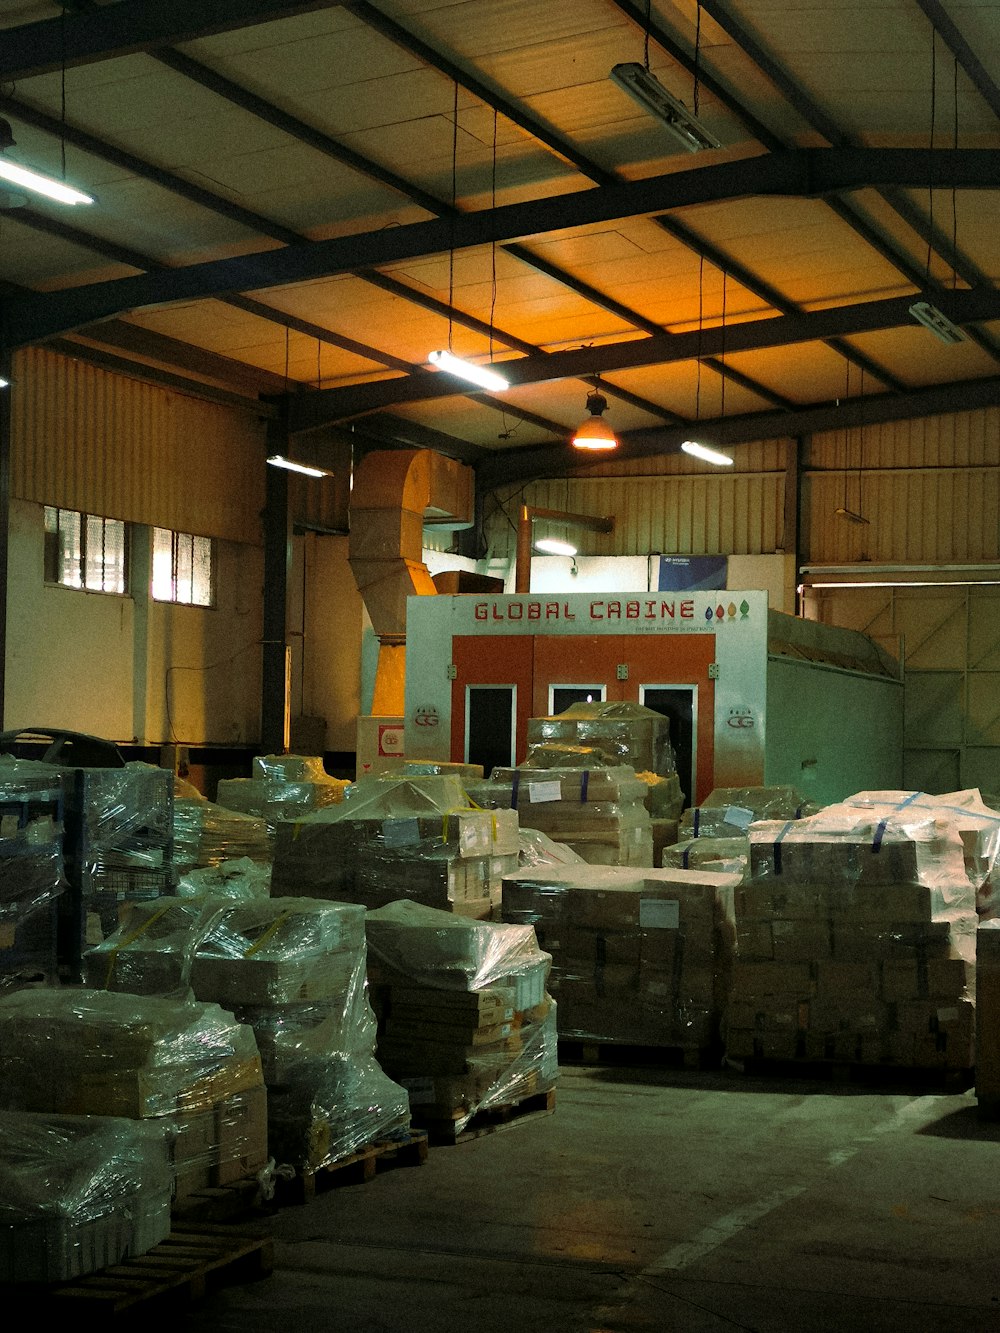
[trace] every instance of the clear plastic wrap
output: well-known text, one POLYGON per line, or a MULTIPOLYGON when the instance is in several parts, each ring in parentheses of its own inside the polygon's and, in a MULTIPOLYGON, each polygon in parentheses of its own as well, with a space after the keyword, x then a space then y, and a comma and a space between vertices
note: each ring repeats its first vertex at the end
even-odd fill
POLYGON ((365 939, 364 909, 357 905, 288 897, 229 904, 213 917, 209 928, 198 942, 191 970, 191 982, 195 995, 228 1006, 261 1004, 270 1006, 329 999, 346 995, 356 983, 356 974, 365 939))
POLYGON ((628 702, 581 703, 572 705, 559 715, 529 719, 527 736, 528 746, 555 744, 588 747, 602 755, 598 765, 613 766, 624 765, 662 775, 676 772, 676 762, 669 735, 669 720, 663 715, 642 705, 628 702))
POLYGON ((687 869, 703 869, 721 873, 738 874, 741 878, 746 874, 749 863, 749 837, 725 837, 713 838, 708 836, 688 839, 663 849, 662 864, 664 868, 687 869))
POLYGON ((560 1036, 611 1042, 706 1050, 717 1044, 731 969, 734 940, 734 897, 738 876, 698 871, 555 866, 517 872, 504 878, 502 919, 533 926, 543 947, 554 956, 550 987, 558 1003, 558 1023, 560 1036))
POLYGON ((373 910, 401 897, 472 916, 488 917, 497 898, 501 876, 516 863, 518 819, 511 810, 484 811, 471 806, 460 783, 451 776, 361 779, 342 806, 278 826, 272 887, 274 892, 306 892, 319 898, 362 903, 373 910))
POLYGON ((967 1069, 974 1062, 975 889, 966 872, 963 842, 957 827, 932 806, 915 801, 889 802, 864 800, 845 802, 798 821, 756 823, 750 829, 750 874, 737 893, 737 959, 727 1022, 727 1049, 734 1058, 804 1059, 967 1069))
POLYGON ((519 828, 519 867, 530 867, 551 864, 584 864, 583 858, 566 844, 557 842, 539 830, 527 828, 519 828))
POLYGON ((271 865, 245 857, 239 859, 223 861, 214 866, 190 870, 178 880, 176 891, 177 897, 192 898, 211 896, 243 901, 269 898, 271 889, 271 865))
POLYGON ((166 1128, 162 1123, 100 1117, 1 1112, 0 1117, 0 1282, 64 1282, 145 1252, 169 1235, 172 1180, 166 1128))
POLYGON ((523 766, 515 769, 494 768, 490 781, 468 785, 468 795, 476 804, 489 809, 516 809, 521 826, 534 828, 567 845, 590 864, 653 866, 653 832, 649 812, 644 803, 649 789, 630 768, 621 766, 595 769, 564 768, 540 769, 523 766))
POLYGON ((378 1060, 387 1073, 408 1089, 414 1111, 426 1121, 445 1121, 459 1133, 477 1111, 516 1102, 553 1086, 557 1071, 557 1043, 553 1006, 545 988, 552 958, 539 949, 532 927, 474 922, 408 902, 398 902, 367 915, 369 970, 379 1021, 378 1060))
POLYGON ((37 988, 0 997, 0 1100, 4 1109, 149 1118, 177 1112, 209 1109, 223 1096, 262 1084, 259 1059, 253 1033, 217 1005, 75 988, 37 988))
POLYGON ((66 890, 63 854, 62 794, 59 773, 50 766, 0 757, 0 994, 41 978, 54 981, 58 972, 56 925, 57 901, 66 890))
POLYGON ((174 797, 174 860, 180 874, 196 868, 214 867, 225 861, 248 858, 261 863, 270 862, 271 850, 265 818, 231 810, 202 798, 174 797))
POLYGON ((74 809, 80 820, 79 854, 85 896, 108 895, 119 899, 152 897, 172 890, 174 880, 173 857, 173 773, 141 763, 130 763, 119 769, 84 768, 67 771, 66 782, 74 794, 67 796, 67 811, 74 809))
POLYGON ((224 808, 265 819, 269 838, 273 839, 276 826, 281 820, 294 819, 313 811, 340 804, 351 783, 326 775, 321 759, 310 756, 257 756, 253 762, 252 778, 223 779, 217 785, 217 802, 224 808))
POLYGON ((149 903, 134 904, 126 922, 99 944, 85 953, 82 959, 84 982, 89 988, 143 995, 184 998, 190 990, 191 965, 196 947, 221 910, 222 904, 199 899, 169 897, 149 903))
POLYGON ((679 835, 681 841, 694 837, 725 838, 745 836, 751 823, 763 820, 796 820, 817 812, 820 807, 802 797, 792 786, 772 787, 720 788, 713 790, 701 805, 687 809, 681 819, 679 835))

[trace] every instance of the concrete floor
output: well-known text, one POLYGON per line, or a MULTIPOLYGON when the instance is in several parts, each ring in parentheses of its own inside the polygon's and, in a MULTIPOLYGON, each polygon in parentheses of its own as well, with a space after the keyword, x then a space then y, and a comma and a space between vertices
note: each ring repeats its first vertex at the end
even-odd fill
POLYGON ((613 1068, 564 1068, 555 1113, 458 1146, 433 1148, 425 1165, 383 1171, 371 1182, 326 1191, 306 1206, 284 1208, 271 1219, 277 1260, 272 1278, 215 1294, 179 1323, 217 1333, 280 1329, 361 1333, 730 1333, 735 1329, 767 1333, 884 1333, 996 1333, 1000 1328, 1000 1125, 980 1119, 973 1093, 933 1095, 847 1084, 760 1080, 736 1074, 613 1068))

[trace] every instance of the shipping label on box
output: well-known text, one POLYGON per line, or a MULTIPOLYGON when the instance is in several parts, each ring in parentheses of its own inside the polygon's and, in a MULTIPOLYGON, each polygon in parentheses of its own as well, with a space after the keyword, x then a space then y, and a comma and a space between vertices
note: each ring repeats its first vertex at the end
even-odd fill
POLYGON ((639 899, 639 926, 646 930, 677 930, 680 925, 680 904, 678 900, 651 898, 644 896, 639 899))

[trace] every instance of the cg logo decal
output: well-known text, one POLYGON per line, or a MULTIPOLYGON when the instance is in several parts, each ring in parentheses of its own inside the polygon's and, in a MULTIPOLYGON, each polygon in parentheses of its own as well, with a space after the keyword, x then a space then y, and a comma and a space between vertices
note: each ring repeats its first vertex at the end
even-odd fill
POLYGON ((746 708, 730 708, 727 720, 727 724, 730 728, 739 729, 751 729, 756 725, 750 709, 746 708))
POLYGON ((432 706, 428 707, 419 707, 415 710, 414 717, 414 722, 417 727, 437 727, 440 722, 440 717, 436 709, 432 706))

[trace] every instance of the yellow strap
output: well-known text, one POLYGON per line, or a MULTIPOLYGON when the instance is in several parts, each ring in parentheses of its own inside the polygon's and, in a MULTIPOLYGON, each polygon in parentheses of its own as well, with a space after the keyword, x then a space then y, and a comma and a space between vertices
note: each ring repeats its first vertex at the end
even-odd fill
POLYGON ((110 952, 108 969, 104 989, 110 989, 112 979, 119 951, 128 946, 143 935, 156 921, 166 914, 172 904, 168 903, 149 917, 142 926, 135 930, 110 952))
POLYGON ((291 911, 285 911, 276 918, 267 929, 246 951, 242 957, 249 958, 269 941, 281 926, 291 915, 291 911))

